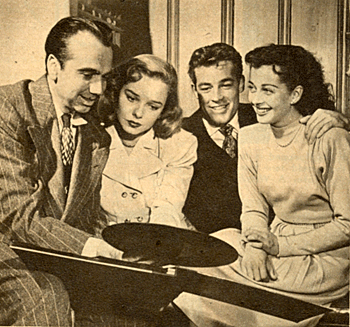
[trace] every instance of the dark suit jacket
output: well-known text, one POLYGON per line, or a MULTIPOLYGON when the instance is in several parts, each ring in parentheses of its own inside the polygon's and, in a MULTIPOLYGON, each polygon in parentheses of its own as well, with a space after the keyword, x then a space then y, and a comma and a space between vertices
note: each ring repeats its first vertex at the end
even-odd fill
POLYGON ((12 239, 62 251, 71 252, 80 254, 87 239, 92 234, 97 234, 103 228, 104 222, 99 221, 99 195, 102 172, 107 160, 110 137, 91 115, 84 116, 88 124, 77 127, 77 144, 74 159, 69 193, 66 200, 63 184, 63 168, 60 152, 60 138, 57 118, 45 75, 36 82, 28 81, 23 81, 13 85, 4 86, 0 88, 0 201, 1 208, 0 215, 0 232, 5 240, 12 239))
MULTIPOLYGON (((240 228, 241 201, 239 200, 237 181, 237 160, 229 157, 227 153, 214 142, 210 137, 203 123, 201 110, 199 109, 190 117, 184 119, 183 128, 194 134, 198 140, 197 161, 194 165, 194 174, 191 182, 187 199, 183 211, 185 215, 198 230, 203 232, 210 233, 228 227, 240 228)), ((241 103, 238 112, 239 126, 243 127, 257 122, 255 113, 250 105, 241 103)))

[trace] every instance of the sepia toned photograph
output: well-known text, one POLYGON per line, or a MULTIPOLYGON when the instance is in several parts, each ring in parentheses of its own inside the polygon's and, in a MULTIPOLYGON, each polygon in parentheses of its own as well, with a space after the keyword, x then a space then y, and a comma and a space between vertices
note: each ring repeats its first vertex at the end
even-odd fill
POLYGON ((349 327, 350 237, 350 0, 0 0, 0 326, 142 327, 349 327))

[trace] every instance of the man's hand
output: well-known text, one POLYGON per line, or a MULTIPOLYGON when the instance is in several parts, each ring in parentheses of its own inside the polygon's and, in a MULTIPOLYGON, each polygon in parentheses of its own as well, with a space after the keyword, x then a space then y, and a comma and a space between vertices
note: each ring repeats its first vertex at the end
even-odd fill
POLYGON ((145 253, 132 253, 131 251, 127 252, 120 251, 101 239, 93 237, 90 237, 86 243, 82 252, 82 256, 92 257, 96 257, 100 256, 113 259, 120 260, 150 264, 154 263, 153 259, 146 256, 145 258, 145 253))
POLYGON ((101 239, 93 237, 90 237, 87 241, 83 249, 82 254, 84 256, 91 257, 95 257, 99 256, 120 260, 122 260, 123 252, 119 250, 108 244, 108 243, 101 239))
POLYGON ((267 253, 276 256, 279 252, 279 245, 277 237, 272 233, 268 230, 262 230, 251 228, 250 228, 245 231, 245 237, 248 242, 251 246, 255 248, 264 250, 267 253))
POLYGON ((339 127, 350 131, 350 120, 342 114, 340 112, 322 109, 317 109, 312 116, 306 116, 300 119, 300 123, 306 124, 305 135, 309 143, 312 144, 316 139, 321 137, 325 132, 334 127, 339 127))
POLYGON ((267 282, 271 280, 276 280, 277 276, 273 266, 266 252, 260 249, 255 248, 249 245, 251 244, 247 242, 245 252, 242 259, 241 264, 241 268, 244 274, 245 274, 250 278, 254 280, 259 281, 267 282))

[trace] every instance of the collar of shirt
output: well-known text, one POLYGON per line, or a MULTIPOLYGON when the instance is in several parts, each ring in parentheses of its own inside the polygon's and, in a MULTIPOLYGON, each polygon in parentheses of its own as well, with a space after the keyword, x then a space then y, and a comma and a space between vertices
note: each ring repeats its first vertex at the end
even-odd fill
MULTIPOLYGON (((76 113, 72 114, 74 115, 71 114, 71 127, 76 127, 84 125, 88 123, 85 119, 78 114, 76 113)), ((56 109, 56 107, 55 106, 56 114, 58 119, 59 129, 61 133, 63 126, 63 124, 62 117, 64 113, 60 109, 56 109)), ((77 129, 73 128, 72 130, 74 134, 74 131, 77 129)))
MULTIPOLYGON (((220 127, 215 127, 210 125, 208 121, 205 118, 201 118, 203 119, 203 123, 209 135, 214 142, 220 147, 222 147, 225 137, 220 131, 219 132, 220 127)), ((234 115, 234 117, 227 123, 230 124, 234 127, 234 129, 232 134, 237 140, 238 130, 239 132, 238 112, 234 115)))
MULTIPOLYGON (((157 150, 157 146, 158 142, 153 129, 152 127, 149 131, 142 136, 140 138, 136 144, 132 153, 134 154, 136 152, 140 149, 144 149, 142 148, 148 149, 154 152, 158 151, 157 150)), ((114 126, 114 125, 107 127, 106 130, 109 134, 111 136, 112 142, 111 140, 110 150, 114 150, 118 148, 120 149, 124 149, 124 147, 118 133, 117 132, 114 126)))
MULTIPOLYGON (((63 124, 62 117, 65 112, 62 109, 62 107, 55 94, 55 92, 50 91, 56 114, 58 121, 60 134, 62 132, 63 124)), ((82 117, 77 113, 76 112, 72 115, 71 113, 71 127, 75 127, 87 124, 88 122, 82 117)), ((76 127, 72 129, 73 132, 74 137, 76 132, 76 127)))
MULTIPOLYGON (((64 113, 61 107, 58 103, 58 102, 52 94, 52 98, 57 118, 58 122, 59 130, 60 135, 62 133, 63 125, 62 117, 64 113)), ((84 125, 88 123, 87 121, 78 114, 74 113, 71 118, 70 123, 71 123, 71 127, 76 127, 84 125)), ((74 149, 76 146, 76 142, 77 128, 71 128, 73 136, 74 149)))

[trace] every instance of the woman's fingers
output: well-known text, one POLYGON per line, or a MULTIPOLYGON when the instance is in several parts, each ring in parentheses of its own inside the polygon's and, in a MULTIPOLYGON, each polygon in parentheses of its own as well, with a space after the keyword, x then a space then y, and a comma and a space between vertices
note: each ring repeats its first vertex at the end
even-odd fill
POLYGON ((277 280, 277 274, 273 265, 270 258, 268 257, 266 262, 266 266, 269 277, 272 280, 277 280))

